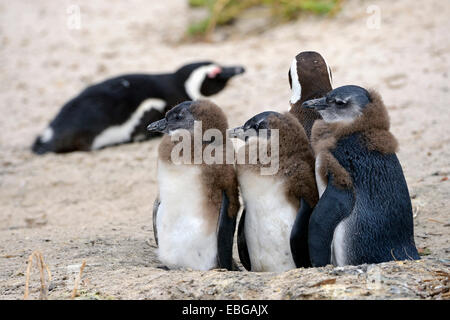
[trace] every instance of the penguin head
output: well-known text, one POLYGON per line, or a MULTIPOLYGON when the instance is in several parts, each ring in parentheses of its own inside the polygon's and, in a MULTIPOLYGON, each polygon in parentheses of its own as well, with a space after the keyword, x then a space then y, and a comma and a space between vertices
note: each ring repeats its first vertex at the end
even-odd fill
POLYGON ((325 90, 326 93, 332 89, 332 74, 330 68, 323 57, 319 53, 311 51, 306 51, 298 54, 293 60, 288 73, 288 77, 291 90, 290 104, 293 105, 300 101, 304 94, 306 99, 311 94, 325 90))
POLYGON ((212 62, 207 61, 205 62, 201 62, 189 64, 182 67, 176 71, 177 80, 184 86, 184 90, 191 100, 195 100, 216 94, 225 88, 228 81, 235 76, 244 73, 245 69, 241 66, 234 66, 224 67, 212 62))
POLYGON ((177 130, 182 129, 194 132, 194 125, 196 121, 201 122, 203 131, 210 129, 217 129, 224 133, 228 125, 225 114, 223 112, 218 106, 211 102, 206 100, 199 100, 195 101, 186 101, 177 105, 166 113, 165 118, 148 125, 147 130, 151 132, 162 132, 170 135, 177 130))
POLYGON ((186 101, 179 104, 167 112, 164 118, 158 121, 156 121, 148 125, 147 130, 151 132, 159 132, 169 134, 179 129, 183 129, 191 131, 193 129, 195 120, 190 108, 193 102, 191 101, 186 101))
POLYGON ((361 87, 352 85, 348 85, 337 88, 329 92, 328 94, 321 98, 309 100, 302 104, 302 108, 313 109, 319 112, 325 122, 351 122, 359 116, 361 115, 364 109, 371 101, 370 96, 367 90, 361 87))
POLYGON ((230 131, 230 138, 237 138, 246 141, 251 137, 259 137, 261 130, 267 130, 267 137, 270 137, 270 132, 271 128, 269 119, 272 116, 280 117, 279 113, 272 111, 267 111, 258 114, 247 120, 243 126, 237 127, 231 130, 230 131))

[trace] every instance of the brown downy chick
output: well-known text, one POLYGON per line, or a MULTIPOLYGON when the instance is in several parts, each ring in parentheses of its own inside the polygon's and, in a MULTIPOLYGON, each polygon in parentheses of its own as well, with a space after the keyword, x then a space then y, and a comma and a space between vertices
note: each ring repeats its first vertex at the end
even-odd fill
POLYGON ((343 86, 328 93, 324 97, 307 101, 303 104, 303 108, 311 108, 320 113, 322 119, 315 123, 312 132, 311 140, 315 155, 316 178, 320 199, 311 216, 309 227, 309 246, 312 266, 324 266, 331 263, 337 266, 369 264, 398 260, 419 259, 414 239, 414 228, 411 201, 401 165, 396 155, 397 141, 389 130, 389 117, 385 106, 379 94, 372 90, 367 90, 358 86, 343 86))
POLYGON ((281 114, 269 111, 261 113, 248 120, 244 125, 233 130, 231 134, 245 141, 238 154, 237 173, 245 208, 241 216, 238 229, 238 245, 239 255, 242 263, 247 270, 256 271, 282 272, 293 268, 310 266, 307 242, 307 229, 309 216, 318 199, 314 174, 314 157, 303 128, 291 113, 281 114), (270 158, 270 162, 263 158, 267 153, 270 158), (268 151, 261 153, 261 148, 268 151), (245 161, 238 161, 245 157, 245 161))
POLYGON ((170 268, 190 268, 196 270, 207 270, 215 268, 225 268, 231 270, 233 266, 232 255, 233 238, 239 203, 237 181, 233 164, 226 161, 227 149, 233 147, 226 135, 227 123, 226 116, 220 108, 211 102, 204 100, 181 103, 169 111, 163 119, 149 125, 148 130, 166 133, 159 147, 157 176, 159 195, 155 202, 153 217, 155 238, 158 245, 158 254, 160 261, 170 268), (208 154, 211 158, 204 158, 208 154))

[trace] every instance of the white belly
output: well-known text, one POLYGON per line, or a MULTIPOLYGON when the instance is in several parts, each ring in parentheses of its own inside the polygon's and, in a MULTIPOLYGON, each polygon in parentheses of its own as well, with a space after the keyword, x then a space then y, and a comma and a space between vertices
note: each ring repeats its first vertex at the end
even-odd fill
MULTIPOLYGON (((330 260, 333 265, 338 266, 342 266, 346 265, 346 251, 344 239, 345 239, 346 225, 346 218, 336 226, 334 231, 331 246, 331 255, 330 260)), ((322 165, 322 155, 320 154, 316 157, 315 164, 315 170, 316 182, 319 195, 319 198, 321 198, 327 187, 327 183, 320 174, 320 170, 322 165)))
MULTIPOLYGON (((152 109, 155 109, 161 112, 163 111, 166 104, 164 100, 154 98, 150 98, 143 101, 129 118, 124 123, 107 128, 103 131, 97 136, 95 138, 90 149, 94 150, 110 145, 128 142, 131 140, 131 136, 137 125, 140 123, 141 119, 146 112, 152 109)), ((139 140, 139 137, 136 139, 139 140)))
POLYGON ((160 204, 157 215, 158 247, 158 255, 161 262, 170 268, 189 268, 197 270, 208 270, 217 266, 217 243, 216 228, 210 226, 205 218, 211 213, 205 212, 205 197, 201 181, 201 171, 199 167, 170 164, 159 160, 158 165, 158 177, 160 204))
POLYGON ((246 170, 239 174, 239 180, 246 209, 245 226, 246 243, 248 248, 252 271, 260 271, 281 272, 296 268, 290 249, 290 234, 298 210, 291 205, 288 201, 285 195, 285 187, 283 182, 279 179, 269 176, 261 176, 257 173, 246 170))
POLYGON ((336 266, 346 266, 346 249, 345 245, 346 229, 347 219, 344 219, 337 225, 334 231, 333 238, 331 245, 331 263, 336 266))

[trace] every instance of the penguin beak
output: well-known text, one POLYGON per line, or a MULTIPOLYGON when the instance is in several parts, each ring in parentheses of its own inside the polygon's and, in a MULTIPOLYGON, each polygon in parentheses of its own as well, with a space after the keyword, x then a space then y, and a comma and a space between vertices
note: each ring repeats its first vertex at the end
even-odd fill
POLYGON ((167 133, 167 121, 165 118, 158 121, 156 121, 147 126, 147 130, 150 132, 158 132, 167 133))
POLYGON ((317 111, 326 109, 328 106, 327 102, 325 97, 321 97, 323 98, 314 99, 306 101, 302 104, 302 107, 308 109, 313 109, 317 110, 317 111))
POLYGON ((245 138, 244 134, 245 132, 242 126, 229 130, 229 137, 232 138, 237 138, 242 140, 246 139, 245 138))
POLYGON ((243 74, 245 71, 244 67, 240 66, 235 66, 231 67, 223 67, 219 75, 218 73, 218 78, 227 79, 229 79, 236 75, 243 74))

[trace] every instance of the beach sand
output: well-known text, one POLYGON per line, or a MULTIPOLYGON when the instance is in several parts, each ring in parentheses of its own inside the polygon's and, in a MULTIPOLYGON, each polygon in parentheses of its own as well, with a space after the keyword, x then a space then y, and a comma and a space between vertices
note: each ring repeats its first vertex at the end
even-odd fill
MULTIPOLYGON (((449 172, 450 168, 450 81, 450 2, 434 0, 424 2, 403 0, 345 1, 342 11, 332 18, 304 14, 296 21, 259 31, 260 18, 251 16, 217 32, 210 43, 180 41, 192 16, 186 1, 176 0, 154 1, 10 1, 0 0, 0 239, 0 299, 22 299, 24 292, 28 256, 37 249, 42 253, 52 275, 49 299, 66 299, 70 296, 82 261, 87 261, 79 288, 80 299, 156 299, 202 298, 242 299, 339 298, 449 298, 450 246, 449 172), (282 274, 217 271, 199 272, 186 270, 166 271, 159 268, 152 228, 152 207, 156 192, 156 154, 160 139, 114 147, 88 153, 34 155, 29 151, 35 136, 41 133, 63 104, 88 85, 122 73, 171 71, 188 62, 206 59, 223 64, 243 64, 248 72, 232 80, 226 89, 211 99, 227 113, 230 127, 240 125, 251 116, 265 110, 288 111, 290 94, 287 73, 293 58, 299 51, 314 50, 324 54, 333 72, 334 86, 353 84, 377 89, 383 97, 391 118, 391 129, 401 145, 398 156, 403 167, 413 204, 416 245, 425 256, 418 262, 395 262, 361 267, 297 269, 282 274), (81 14, 80 29, 69 28, 73 3, 79 5, 81 14), (374 24, 374 15, 366 12, 380 12, 380 25, 374 24)), ((33 268, 30 281, 30 299, 39 298, 39 272, 33 268)))

